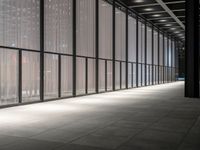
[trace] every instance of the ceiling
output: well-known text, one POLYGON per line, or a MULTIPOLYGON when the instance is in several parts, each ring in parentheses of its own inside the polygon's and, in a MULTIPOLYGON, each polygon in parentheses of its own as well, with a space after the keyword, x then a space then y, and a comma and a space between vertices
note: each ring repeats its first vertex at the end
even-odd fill
POLYGON ((125 3, 128 7, 132 9, 145 18, 150 21, 164 31, 180 39, 184 40, 185 38, 185 28, 184 30, 185 22, 185 0, 121 0, 121 2, 125 3))

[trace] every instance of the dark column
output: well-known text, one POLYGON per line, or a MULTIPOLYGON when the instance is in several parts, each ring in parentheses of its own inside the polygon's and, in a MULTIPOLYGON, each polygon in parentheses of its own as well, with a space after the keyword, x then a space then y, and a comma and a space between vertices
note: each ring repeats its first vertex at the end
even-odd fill
POLYGON ((129 74, 128 67, 128 43, 129 45, 128 40, 128 30, 129 32, 128 26, 129 28, 128 23, 128 8, 126 11, 126 87, 128 90, 128 72, 129 74))
POLYGON ((139 68, 137 67, 139 67, 138 62, 139 58, 138 60, 139 53, 138 55, 139 47, 139 41, 138 37, 139 33, 138 28, 139 30, 139 24, 138 23, 139 19, 137 16, 136 21, 136 87, 140 86, 139 85, 138 79, 139 79, 138 74, 139 68))
POLYGON ((115 91, 115 0, 113 0, 113 13, 112 11, 113 15, 113 91, 115 91))
POLYGON ((198 63, 199 55, 199 0, 187 0, 186 3, 186 49, 185 53, 186 59, 186 63, 185 84, 185 96, 188 97, 195 98, 199 97, 199 61, 198 63))
POLYGON ((147 86, 147 23, 145 20, 145 46, 144 44, 145 50, 145 72, 144 70, 145 78, 145 86, 147 86))
POLYGON ((152 85, 154 85, 154 26, 152 26, 152 85))
POLYGON ((99 91, 99 0, 96 0, 96 93, 100 92, 99 91))
POLYGON ((73 96, 76 96, 76 0, 73 0, 73 32, 72 30, 73 34, 73 96))
POLYGON ((44 0, 40 0, 40 100, 43 101, 44 101, 44 0))

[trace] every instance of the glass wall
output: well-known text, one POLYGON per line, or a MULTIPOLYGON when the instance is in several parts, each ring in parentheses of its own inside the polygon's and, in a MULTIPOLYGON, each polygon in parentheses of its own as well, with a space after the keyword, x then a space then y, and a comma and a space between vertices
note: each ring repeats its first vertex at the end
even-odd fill
POLYGON ((153 78, 156 85, 159 79, 166 82, 175 81, 176 61, 175 40, 165 35, 164 42, 162 34, 158 35, 157 28, 153 33, 152 26, 140 18, 136 21, 136 14, 129 14, 128 19, 128 24, 126 24, 126 8, 117 5, 114 10, 112 4, 105 0, 99 0, 99 17, 96 16, 96 1, 92 0, 76 0, 76 4, 73 0, 44 0, 44 6, 40 6, 41 0, 1 0, 0 3, 0 48, 0 106, 21 103, 25 103, 52 99, 56 99, 99 92, 103 92, 122 89, 136 87, 136 82, 140 86, 151 85, 153 78), (41 16, 41 7, 44 7, 44 21, 40 20, 41 16), (73 8, 76 8, 76 21, 73 20, 73 8), (128 60, 126 60, 126 48, 128 48, 128 60), (115 50, 115 61, 113 61, 113 50, 115 50), (114 74, 115 76, 115 87, 113 85, 114 74), (113 15, 115 15, 115 22, 113 22, 113 15), (99 23, 96 27, 97 17, 99 23), (113 32, 115 32, 115 37, 113 38, 113 32), (72 36, 76 34, 76 39, 72 36), (98 66, 98 76, 96 71, 98 66), (98 88, 96 88, 96 83, 98 83, 98 88), (126 29, 128 25, 128 34, 126 29), (115 43, 115 49, 112 48, 115 43), (114 24, 115 30, 112 29, 114 24), (96 56, 99 57, 97 62, 96 56), (72 67, 76 64, 76 68, 72 67), (76 82, 76 86, 72 85, 76 82), (112 67, 115 63, 115 68, 112 67), (125 84, 128 80, 128 85, 125 84), (96 53, 98 49, 98 56, 96 53))

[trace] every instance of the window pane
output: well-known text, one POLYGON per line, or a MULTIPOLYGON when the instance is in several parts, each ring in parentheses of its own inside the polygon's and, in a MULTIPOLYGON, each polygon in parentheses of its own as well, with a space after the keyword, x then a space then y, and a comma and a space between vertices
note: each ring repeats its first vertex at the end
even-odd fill
POLYGON ((45 6, 45 21, 44 19, 45 27, 45 40, 44 42, 45 46, 45 50, 48 51, 62 53, 72 54, 72 7, 72 1, 74 0, 44 0, 45 6))
POLYGON ((4 105, 13 104, 18 102, 18 51, 16 51, 8 49, 0 49, 0 105, 4 105))
POLYGON ((1 9, 0 16, 0 35, 1 33, 0 40, 0 45, 14 47, 39 50, 40 46, 40 24, 39 26, 40 20, 40 0, 1 0, 0 3, 0 11, 1 9))
POLYGON ((44 93, 45 99, 57 98, 58 96, 58 55, 46 54, 45 55, 44 73, 44 93))
POLYGON ((116 90, 120 89, 120 62, 116 61, 115 64, 115 88, 116 90))
POLYGON ((129 32, 128 37, 129 38, 128 41, 129 41, 128 44, 129 44, 128 47, 129 50, 128 55, 129 53, 128 57, 130 58, 128 58, 130 62, 136 62, 136 19, 133 19, 135 18, 129 16, 129 30, 128 34, 129 32))
POLYGON ((96 69, 96 64, 94 59, 88 59, 88 93, 95 93, 95 88, 96 82, 95 84, 96 79, 95 74, 96 76, 95 72, 96 70, 95 67, 96 69))
POLYGON ((103 0, 99 0, 99 57, 101 58, 112 59, 112 39, 113 41, 112 34, 112 25, 113 27, 112 20, 112 5, 109 4, 103 0))
POLYGON ((126 44, 125 46, 126 40, 126 17, 125 13, 120 10, 116 8, 116 13, 115 11, 116 15, 115 34, 116 34, 115 39, 115 59, 118 60, 124 60, 125 62, 126 58, 126 44))
POLYGON ((99 60, 99 91, 101 92, 105 91, 105 60, 99 60))
POLYGON ((95 32, 96 34, 95 27, 95 15, 96 17, 95 10, 95 0, 77 0, 77 27, 76 31, 77 35, 77 55, 94 57, 95 55, 95 32))
POLYGON ((112 68, 113 68, 112 65, 113 65, 112 61, 107 61, 107 90, 110 91, 112 90, 113 79, 112 76, 113 75, 112 72, 113 71, 112 68))
POLYGON ((77 86, 76 84, 77 92, 76 90, 77 94, 77 95, 81 95, 86 94, 86 88, 85 90, 86 84, 86 64, 85 66, 86 59, 84 58, 79 57, 75 60, 77 60, 77 68, 76 66, 77 76, 76 75, 77 82, 76 80, 77 84, 76 82, 77 86))
POLYGON ((61 56, 61 96, 63 97, 72 96, 72 92, 73 86, 72 88, 73 82, 73 76, 72 61, 72 57, 70 56, 61 56))
POLYGON ((22 101, 25 102, 37 101, 40 100, 40 55, 39 53, 31 52, 22 52, 22 101))

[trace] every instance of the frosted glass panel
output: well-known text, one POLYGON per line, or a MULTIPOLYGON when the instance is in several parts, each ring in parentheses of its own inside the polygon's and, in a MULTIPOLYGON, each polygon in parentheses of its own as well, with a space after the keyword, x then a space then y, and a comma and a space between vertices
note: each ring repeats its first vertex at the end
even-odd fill
POLYGON ((152 29, 149 27, 147 27, 147 64, 152 64, 152 29))
POLYGON ((72 54, 72 7, 72 1, 74 0, 44 0, 45 6, 45 15, 44 19, 45 27, 44 33, 45 31, 45 42, 44 40, 45 50, 48 51, 62 53, 72 54))
POLYGON ((31 52, 23 52, 22 55, 22 101, 25 102, 37 101, 40 100, 40 55, 39 53, 31 52))
POLYGON ((113 76, 112 72, 113 70, 113 66, 112 68, 113 64, 112 61, 107 61, 107 90, 110 91, 112 90, 113 79, 112 75, 113 76))
POLYGON ((121 65, 121 72, 122 70, 121 75, 121 80, 122 84, 121 82, 122 89, 126 88, 126 63, 122 62, 121 65))
POLYGON ((163 35, 160 34, 160 41, 159 39, 160 42, 159 47, 160 45, 159 52, 159 61, 160 59, 159 65, 163 65, 163 35))
POLYGON ((136 87, 136 73, 137 75, 136 70, 136 64, 133 64, 133 87, 136 87))
POLYGON ((99 91, 101 92, 105 91, 105 60, 99 60, 99 91))
POLYGON ((0 49, 0 105, 5 105, 17 103, 18 99, 18 51, 14 51, 9 49, 0 49))
POLYGON ((95 15, 96 17, 95 10, 95 0, 77 0, 77 22, 77 27, 76 31, 77 37, 77 55, 94 57, 95 55, 95 33, 96 35, 95 26, 95 15))
POLYGON ((86 59, 84 58, 79 58, 79 57, 75 60, 77 61, 76 64, 77 62, 76 70, 77 74, 76 79, 76 89, 77 87, 76 91, 77 95, 81 95, 86 94, 86 64, 85 66, 86 59))
POLYGON ((0 16, 0 45, 14 47, 39 50, 40 46, 40 16, 40 0, 1 0, 0 3, 0 11, 1 9, 0 16))
POLYGON ((120 62, 115 62, 115 88, 116 90, 120 89, 120 62))
POLYGON ((165 44, 164 54, 164 58, 165 64, 163 65, 167 66, 168 64, 168 56, 167 58, 168 54, 168 42, 166 41, 168 41, 166 37, 164 39, 165 43, 164 46, 165 44))
POLYGON ((154 65, 158 65, 158 32, 156 31, 154 31, 154 65))
POLYGON ((45 55, 44 73, 44 93, 45 99, 49 99, 58 97, 58 55, 46 54, 45 55))
POLYGON ((95 74, 96 68, 95 70, 96 66, 96 65, 95 61, 97 60, 92 59, 88 59, 88 93, 95 93, 96 77, 95 78, 96 72, 95 74))
POLYGON ((135 18, 129 16, 128 20, 129 18, 128 26, 129 24, 128 29, 129 29, 128 36, 129 40, 128 38, 128 45, 129 43, 128 48, 128 60, 131 62, 136 62, 136 19, 133 19, 135 18))
POLYGON ((126 14, 118 9, 116 7, 116 13, 115 11, 116 16, 115 33, 116 34, 115 39, 115 59, 118 60, 124 60, 125 62, 126 58, 126 44, 125 46, 126 42, 126 14))
POLYGON ((128 88, 131 88, 132 87, 133 77, 132 79, 133 73, 133 66, 130 62, 128 65, 128 88))
POLYGON ((68 96, 72 96, 73 80, 73 74, 72 61, 72 57, 70 56, 61 56, 61 96, 64 97, 68 96))
POLYGON ((169 44, 168 55, 168 66, 171 67, 172 65, 172 44, 171 40, 169 40, 169 44))
POLYGON ((112 19, 112 5, 109 4, 103 0, 99 0, 99 57, 102 58, 112 59, 112 40, 113 40, 112 35, 113 26, 112 19))
POLYGON ((141 86, 142 84, 142 65, 140 64, 138 64, 138 86, 141 86))

